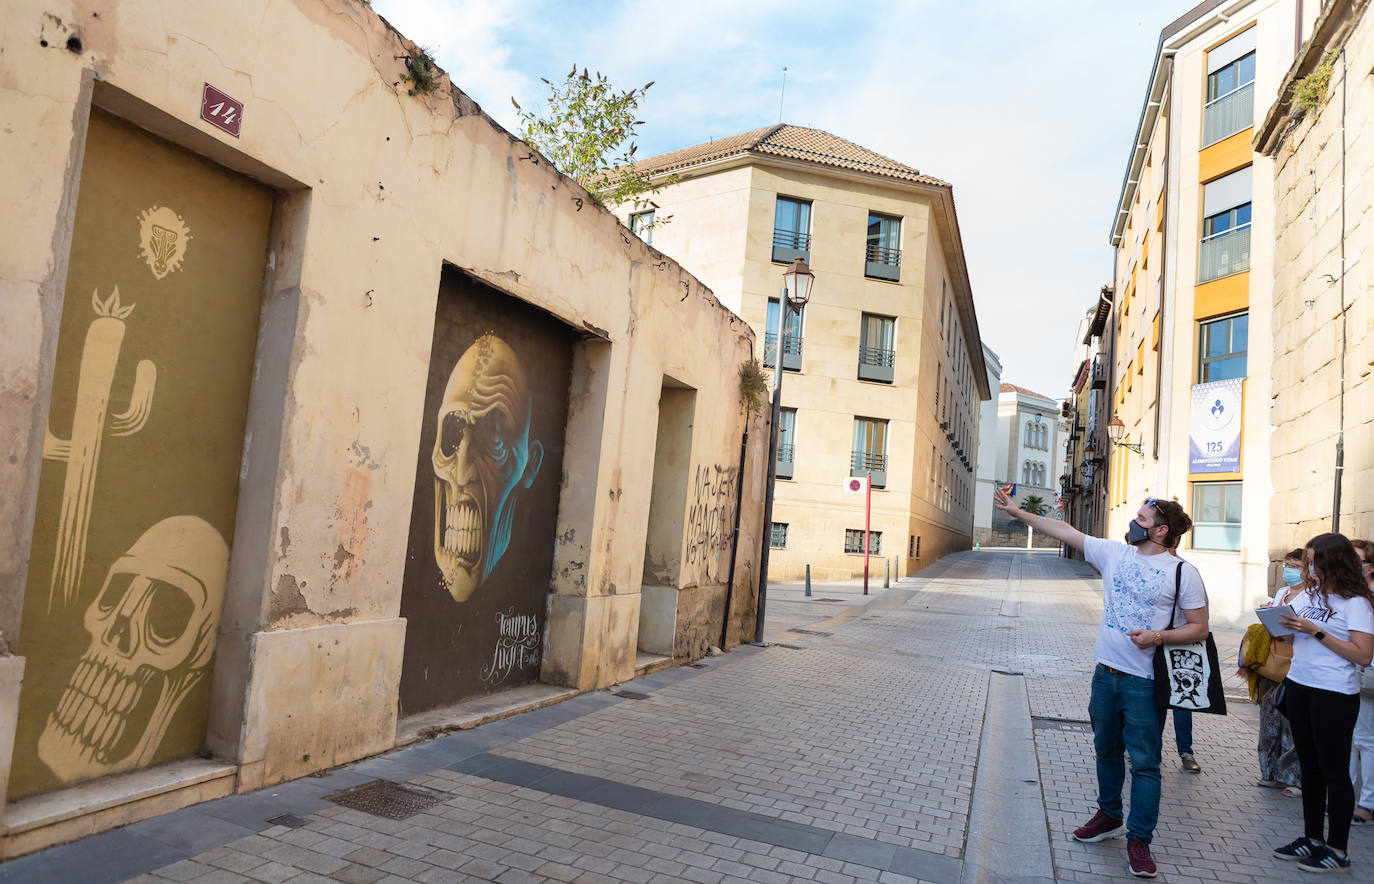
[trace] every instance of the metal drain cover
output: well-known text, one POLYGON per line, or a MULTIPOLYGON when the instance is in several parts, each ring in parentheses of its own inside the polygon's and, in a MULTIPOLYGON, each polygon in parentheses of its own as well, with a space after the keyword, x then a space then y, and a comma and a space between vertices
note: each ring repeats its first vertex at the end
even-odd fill
POLYGON ((265 820, 269 824, 291 828, 303 828, 309 824, 309 820, 296 814, 290 813, 285 813, 265 820))
POLYGON ((409 785, 404 785, 384 780, 376 780, 343 791, 325 796, 326 800, 342 806, 392 820, 403 820, 442 802, 446 798, 443 794, 409 785))
POLYGON ((833 633, 825 631, 819 631, 802 628, 793 628, 788 630, 790 632, 811 636, 824 637, 831 637, 833 633))
POLYGON ((1032 723, 1034 730, 1055 730, 1075 732, 1085 732, 1091 730, 1091 723, 1087 721, 1053 717, 1045 717, 1033 716, 1032 723))
POLYGON ((609 692, 614 696, 617 696, 622 698, 634 700, 643 700, 650 699, 650 695, 644 693, 626 690, 618 690, 609 692))

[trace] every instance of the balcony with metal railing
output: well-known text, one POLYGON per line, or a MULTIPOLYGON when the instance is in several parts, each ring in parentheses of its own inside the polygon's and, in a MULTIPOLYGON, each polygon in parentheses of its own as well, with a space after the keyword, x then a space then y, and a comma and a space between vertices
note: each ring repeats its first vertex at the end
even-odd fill
POLYGON ((776 478, 791 479, 794 475, 794 458, 795 448, 794 444, 780 444, 778 445, 775 469, 776 478))
POLYGON ((894 378, 895 351, 891 349, 865 346, 860 346, 858 357, 858 379, 865 380, 892 383, 894 378))
MULTIPOLYGON (((802 347, 803 341, 801 335, 787 334, 783 341, 783 369, 791 371, 802 371, 802 347)), ((776 358, 777 342, 777 333, 768 331, 765 335, 764 357, 763 363, 765 367, 774 367, 776 358)))
POLYGON ((872 278, 894 281, 900 281, 900 264, 901 254, 900 249, 881 246, 875 242, 870 242, 866 244, 865 261, 865 276, 872 278))
POLYGON ((1107 380, 1105 367, 1100 356, 1095 356, 1092 363, 1090 378, 1090 385, 1092 389, 1105 389, 1107 380))
POLYGON ((859 450, 852 452, 851 465, 851 476, 855 477, 870 476, 873 487, 877 488, 886 487, 886 473, 887 455, 859 450))
POLYGON ((1203 127, 1202 148, 1209 146, 1254 125, 1254 85, 1253 81, 1233 90, 1207 103, 1203 109, 1203 127))
POLYGON ((780 263, 789 264, 798 258, 809 263, 810 257, 811 237, 809 233, 781 228, 775 228, 773 233, 772 252, 772 261, 780 263))
POLYGON ((1204 283, 1248 270, 1250 265, 1251 225, 1247 224, 1206 237, 1199 242, 1198 269, 1198 284, 1204 283))

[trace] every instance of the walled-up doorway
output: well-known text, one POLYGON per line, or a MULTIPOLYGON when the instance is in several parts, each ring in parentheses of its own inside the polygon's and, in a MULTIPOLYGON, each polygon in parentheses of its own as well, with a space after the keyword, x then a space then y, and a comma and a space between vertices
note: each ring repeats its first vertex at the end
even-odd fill
POLYGON ((274 192, 96 109, 89 121, 59 333, 18 651, 26 660, 9 792, 17 798, 102 776, 196 755, 204 744, 210 697, 211 670, 235 518, 247 407, 256 344, 274 192))
POLYGON ((402 716, 471 697, 537 680, 553 559, 574 333, 559 320, 447 266, 441 276, 421 430, 400 613, 407 621, 400 690, 402 716))
POLYGON ((641 587, 640 618, 638 649, 646 654, 672 656, 675 639, 678 590, 680 586, 688 494, 691 482, 691 461, 696 399, 696 390, 665 375, 660 394, 653 474, 641 587))

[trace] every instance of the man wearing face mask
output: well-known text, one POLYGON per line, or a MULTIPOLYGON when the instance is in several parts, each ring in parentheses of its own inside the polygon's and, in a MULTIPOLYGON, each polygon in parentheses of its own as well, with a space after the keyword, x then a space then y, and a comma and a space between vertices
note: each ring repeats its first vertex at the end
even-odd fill
POLYGON ((1076 841, 1096 842, 1126 834, 1129 872, 1138 877, 1155 877, 1158 872, 1149 847, 1158 818, 1161 787, 1160 766, 1164 711, 1156 706, 1153 681, 1153 656, 1160 647, 1204 640, 1208 632, 1207 595, 1198 571, 1171 553, 1193 524, 1178 502, 1147 498, 1130 524, 1125 543, 1087 536, 1065 522, 1026 513, 1000 490, 994 490, 994 506, 1039 531, 1084 552, 1085 559, 1103 575, 1104 612, 1093 654, 1098 664, 1093 675, 1089 712, 1093 727, 1099 793, 1097 814, 1072 833, 1076 841), (1129 819, 1123 819, 1122 798, 1127 753, 1131 763, 1131 807, 1129 819), (1177 578, 1179 616, 1170 622, 1177 578))

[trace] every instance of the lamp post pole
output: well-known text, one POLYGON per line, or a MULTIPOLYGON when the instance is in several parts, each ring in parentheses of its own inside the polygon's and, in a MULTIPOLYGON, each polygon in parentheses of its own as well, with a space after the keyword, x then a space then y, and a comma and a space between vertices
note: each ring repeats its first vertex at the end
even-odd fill
POLYGON ((769 429, 769 447, 767 467, 768 480, 766 486, 763 520, 764 524, 764 535, 760 559, 758 601, 756 615, 755 642, 760 643, 764 641, 765 614, 771 543, 772 517, 775 493, 778 434, 783 357, 783 344, 788 317, 791 309, 785 289, 782 294, 774 367, 774 381, 769 429))
POLYGON ((784 287, 781 294, 774 368, 774 382, 769 433, 769 447, 766 490, 763 519, 763 540, 760 558, 758 601, 756 615, 755 642, 762 643, 764 639, 765 620, 772 528, 772 518, 775 492, 777 456, 779 436, 780 403, 784 348, 788 318, 794 308, 799 315, 809 299, 814 276, 800 257, 784 273, 784 287))

